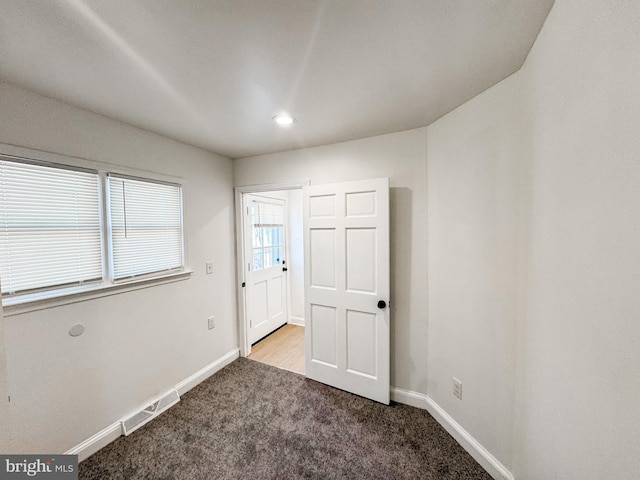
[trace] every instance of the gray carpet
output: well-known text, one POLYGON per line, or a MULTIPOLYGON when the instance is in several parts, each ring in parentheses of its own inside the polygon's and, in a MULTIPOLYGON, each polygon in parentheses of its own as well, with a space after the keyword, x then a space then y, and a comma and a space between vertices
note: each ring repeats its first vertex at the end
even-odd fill
POLYGON ((85 480, 130 479, 360 479, 492 479, 426 411, 399 404, 385 406, 307 379, 303 376, 246 359, 240 358, 187 393, 178 404, 129 436, 120 438, 79 465, 79 478, 85 480))

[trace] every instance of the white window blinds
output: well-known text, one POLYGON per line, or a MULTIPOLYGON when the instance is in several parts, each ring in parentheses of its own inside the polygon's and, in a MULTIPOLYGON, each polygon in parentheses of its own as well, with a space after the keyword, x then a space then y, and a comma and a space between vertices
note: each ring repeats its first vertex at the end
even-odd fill
POLYGON ((181 189, 178 185, 159 183, 111 175, 108 177, 113 279, 117 280, 170 270, 183 268, 183 250, 181 189))
POLYGON ((102 252, 98 174, 94 173, 5 160, 0 157, 0 270, 2 294, 8 296, 26 292, 102 281, 102 252))

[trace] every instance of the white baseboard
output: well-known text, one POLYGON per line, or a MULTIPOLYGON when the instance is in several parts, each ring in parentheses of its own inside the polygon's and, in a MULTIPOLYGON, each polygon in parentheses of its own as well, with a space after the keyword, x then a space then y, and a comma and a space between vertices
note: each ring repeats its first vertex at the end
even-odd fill
POLYGON ((175 387, 179 395, 181 396, 200 383, 239 357, 239 349, 234 349, 210 364, 206 366, 186 379, 176 385, 175 387))
POLYGON ((396 387, 391 387, 391 400, 400 403, 422 409, 427 409, 428 404, 426 395, 420 393, 407 390, 396 387))
POLYGON ((305 320, 303 317, 299 317, 291 316, 288 323, 295 325, 302 326, 304 327, 305 325, 305 320))
POLYGON ((426 409, 431 415, 495 480, 514 480, 512 473, 481 444, 473 437, 459 424, 441 407, 432 399, 427 395, 395 387, 391 387, 391 399, 397 402, 419 408, 426 409))
MULTIPOLYGON (((63 454, 74 455, 78 455, 78 460, 82 461, 112 442, 122 435, 122 425, 120 419, 66 452, 63 454)), ((179 383, 175 387, 179 395, 181 396, 200 383, 239 357, 239 349, 234 349, 179 383)))
POLYGON ((122 435, 122 427, 121 421, 117 421, 64 453, 66 455, 78 455, 78 461, 80 462, 84 460, 118 438, 122 435))

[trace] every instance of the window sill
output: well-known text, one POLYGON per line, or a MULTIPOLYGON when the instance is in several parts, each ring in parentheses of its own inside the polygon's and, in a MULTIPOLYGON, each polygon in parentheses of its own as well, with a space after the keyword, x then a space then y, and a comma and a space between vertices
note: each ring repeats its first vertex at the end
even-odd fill
POLYGON ((139 279, 120 284, 91 286, 79 291, 78 290, 72 291, 60 292, 47 298, 30 299, 8 298, 3 300, 3 316, 7 317, 85 301, 156 286, 186 280, 190 278, 193 270, 186 270, 180 272, 168 274, 163 276, 143 279, 139 279))

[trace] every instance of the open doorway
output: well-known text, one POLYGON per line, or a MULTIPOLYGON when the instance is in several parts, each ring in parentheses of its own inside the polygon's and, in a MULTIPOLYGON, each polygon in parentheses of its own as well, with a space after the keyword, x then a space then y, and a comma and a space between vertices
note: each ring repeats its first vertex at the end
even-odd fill
MULTIPOLYGON (((305 369, 304 373, 308 378, 387 404, 390 400, 390 342, 391 322, 390 307, 389 206, 389 179, 385 177, 328 184, 290 186, 286 189, 305 187, 302 192, 303 244, 299 272, 303 277, 303 295, 289 295, 289 305, 296 297, 303 301, 304 307, 305 369)), ((250 356, 252 349, 249 333, 248 310, 254 299, 248 299, 246 284, 239 291, 241 356, 250 356)), ((236 187, 237 217, 241 228, 243 215, 250 215, 251 209, 243 203, 243 195, 278 191, 284 188, 236 187)), ((240 230, 239 239, 238 271, 242 282, 246 282, 247 272, 251 267, 246 258, 253 256, 253 249, 247 253, 241 240, 248 237, 240 230)), ((288 273, 294 262, 282 264, 288 273)), ((254 230, 256 223, 248 223, 245 230, 254 230)), ((290 255, 289 246, 284 249, 290 255)))
POLYGON ((238 266, 241 276, 242 290, 239 300, 241 346, 245 347, 241 353, 251 359, 303 374, 305 369, 304 310, 304 261, 302 211, 302 184, 294 188, 267 190, 263 187, 248 187, 236 189, 236 201, 239 208, 238 251, 242 259, 238 266))

